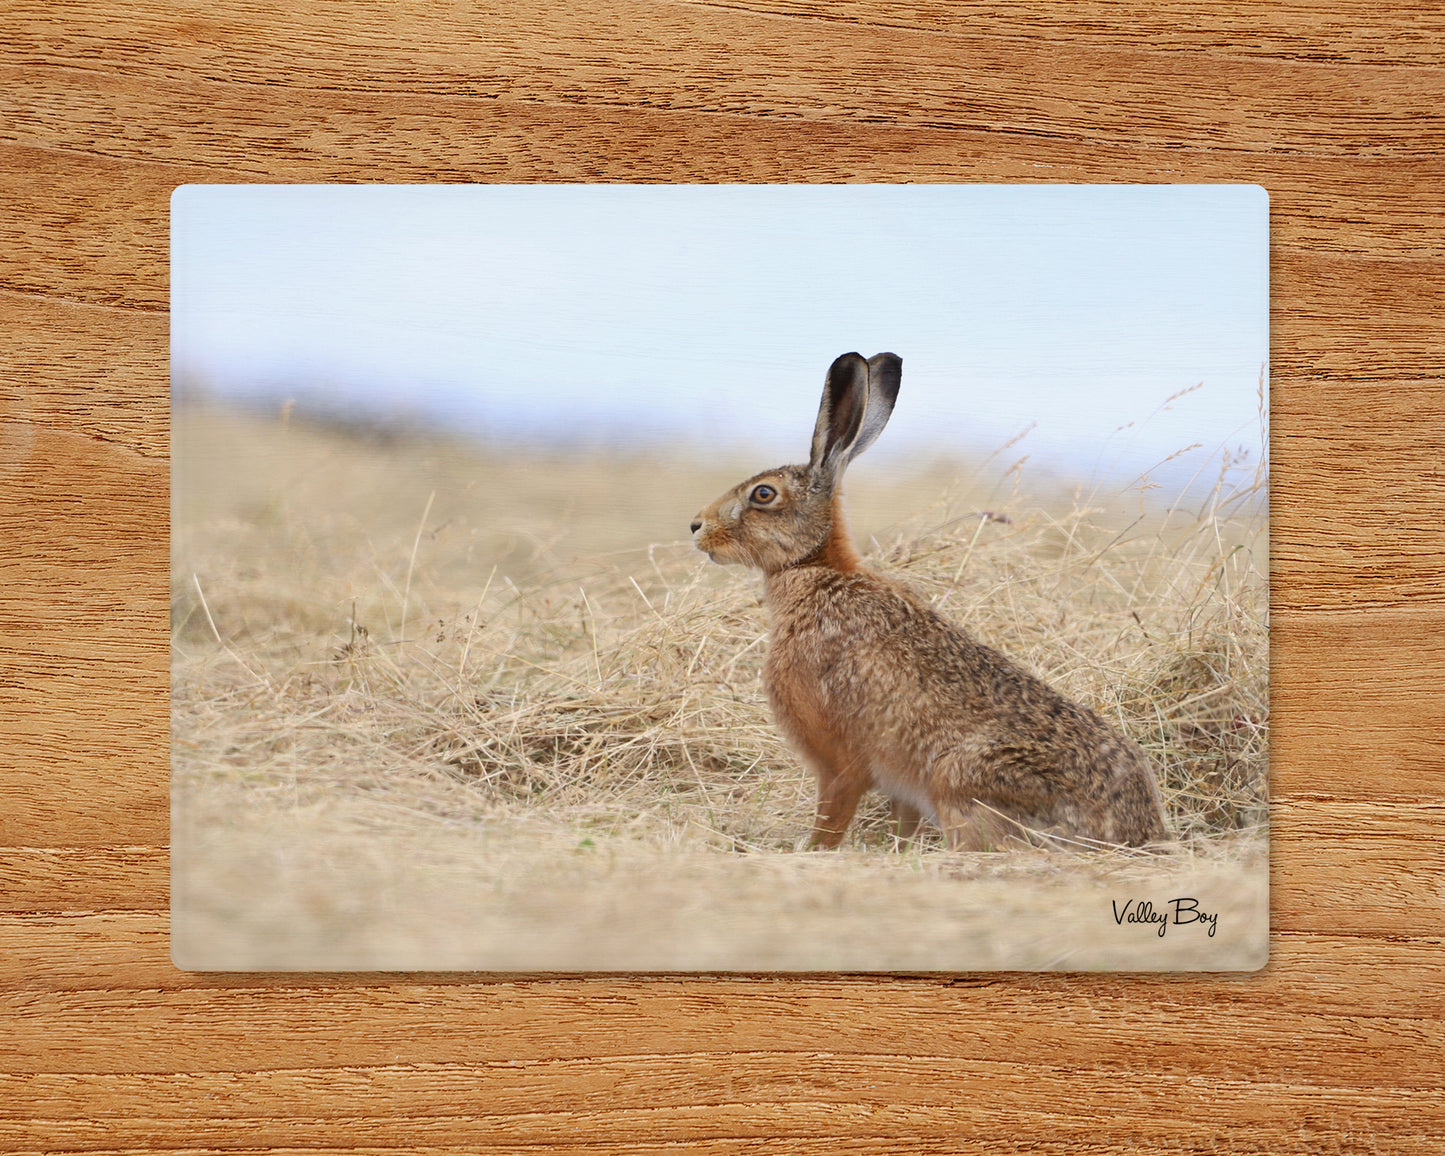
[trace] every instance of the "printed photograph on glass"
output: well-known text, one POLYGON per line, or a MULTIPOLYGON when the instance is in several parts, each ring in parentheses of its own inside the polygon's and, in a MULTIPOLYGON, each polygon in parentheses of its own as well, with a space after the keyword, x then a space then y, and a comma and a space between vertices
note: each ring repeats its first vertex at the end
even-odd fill
POLYGON ((1268 201, 1258 186, 857 186, 182 186, 172 197, 172 956, 184 970, 883 972, 1258 970, 1268 957, 1268 201))

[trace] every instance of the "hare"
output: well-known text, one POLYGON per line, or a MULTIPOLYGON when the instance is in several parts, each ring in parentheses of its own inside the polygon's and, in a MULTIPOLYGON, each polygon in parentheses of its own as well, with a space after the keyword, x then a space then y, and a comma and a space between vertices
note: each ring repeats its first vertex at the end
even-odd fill
POLYGON ((900 388, 902 359, 891 353, 838 356, 827 375, 807 465, 785 465, 756 474, 716 500, 691 522, 695 545, 715 562, 744 564, 762 571, 772 629, 762 678, 776 723, 819 782, 810 850, 838 847, 865 791, 873 787, 890 798, 900 837, 911 841, 926 816, 954 850, 987 850, 1014 840, 1049 844, 1137 846, 1168 838, 1160 791, 1142 750, 1091 710, 1068 699, 1024 669, 941 616, 905 583, 864 568, 845 519, 840 484, 846 465, 876 440, 889 418, 900 388))

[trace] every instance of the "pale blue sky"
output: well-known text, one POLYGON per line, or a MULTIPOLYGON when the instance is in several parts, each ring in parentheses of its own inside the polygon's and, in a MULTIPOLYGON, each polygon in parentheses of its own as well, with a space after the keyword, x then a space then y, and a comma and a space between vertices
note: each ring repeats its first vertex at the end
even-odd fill
POLYGON ((1070 472, 1133 474, 1189 444, 1259 446, 1258 383, 1267 359, 1267 197, 1257 186, 183 186, 172 199, 172 351, 176 374, 196 374, 222 395, 317 396, 385 411, 397 407, 467 430, 608 438, 682 437, 758 448, 760 457, 804 458, 824 373, 839 352, 894 350, 904 358, 903 386, 892 423, 872 454, 990 450, 1037 422, 1016 452, 1070 472), (1167 397, 1202 382, 1204 387, 1157 413, 1167 397))

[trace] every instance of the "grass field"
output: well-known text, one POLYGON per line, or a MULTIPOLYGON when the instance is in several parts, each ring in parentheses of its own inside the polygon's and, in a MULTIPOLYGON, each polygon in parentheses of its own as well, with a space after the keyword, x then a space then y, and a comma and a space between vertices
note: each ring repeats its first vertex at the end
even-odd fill
POLYGON ((1255 968, 1265 961, 1267 922, 1267 541, 1262 463, 1212 462, 1222 481, 1175 508, 1147 485, 1093 494, 1010 467, 1010 449, 987 463, 857 464, 848 479, 851 519, 868 563, 908 578, 954 619, 1121 724, 1155 760, 1179 845, 1161 853, 947 852, 936 838, 899 850, 887 831, 882 799, 863 812, 840 853, 804 854, 814 788, 771 724, 758 679, 767 626, 756 574, 712 565, 686 539, 690 516, 730 484, 772 463, 747 457, 468 445, 423 433, 178 404, 173 439, 173 931, 176 962, 190 968, 573 970, 872 970, 1255 968), (1129 899, 1162 910, 1185 896, 1218 920, 1158 926, 1115 919, 1129 899))

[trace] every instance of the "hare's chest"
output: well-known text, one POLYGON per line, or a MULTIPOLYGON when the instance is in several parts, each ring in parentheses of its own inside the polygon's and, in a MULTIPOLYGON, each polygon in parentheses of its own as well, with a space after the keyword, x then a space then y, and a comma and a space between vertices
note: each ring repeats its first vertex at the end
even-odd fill
POLYGON ((788 639, 775 637, 764 664, 762 680, 774 721, 792 746, 806 758, 830 760, 845 748, 848 738, 845 714, 827 677, 827 664, 820 662, 815 648, 788 639))
POLYGON ((762 671, 762 683, 775 712, 794 714, 807 713, 819 706, 819 663, 812 647, 800 644, 797 638, 787 632, 774 629, 770 637, 762 671))
POLYGON ((825 729, 831 732, 848 729, 847 719, 865 709, 869 680, 865 662, 861 662, 857 639, 843 629, 829 628, 825 621, 814 618, 800 622, 785 620, 774 623, 763 668, 763 684, 778 720, 790 729, 825 729))

